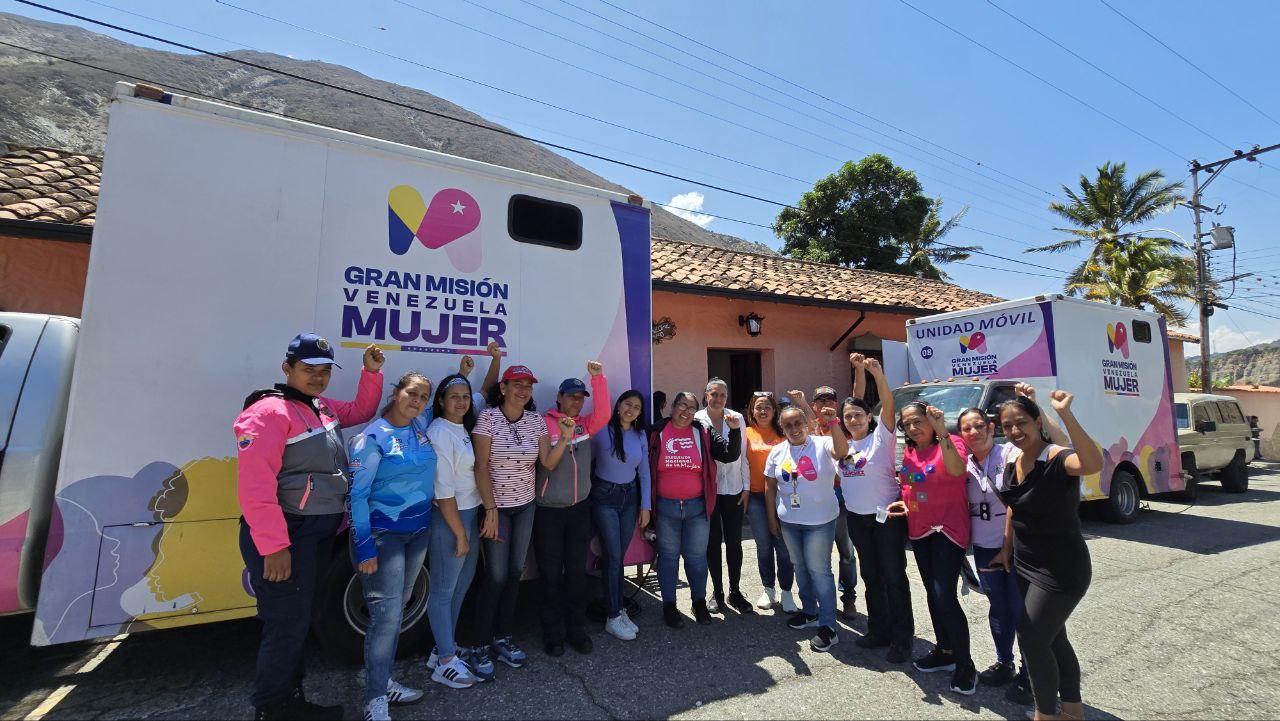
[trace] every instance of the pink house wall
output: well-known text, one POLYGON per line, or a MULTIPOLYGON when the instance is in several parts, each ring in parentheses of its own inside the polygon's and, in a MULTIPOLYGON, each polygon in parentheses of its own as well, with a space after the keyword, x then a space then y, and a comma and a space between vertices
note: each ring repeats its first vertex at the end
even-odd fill
POLYGON ((782 393, 796 387, 809 394, 818 385, 832 385, 842 397, 852 391, 847 349, 853 337, 869 334, 883 339, 905 341, 905 320, 911 316, 867 311, 862 324, 833 351, 828 349, 860 315, 857 311, 658 291, 653 292, 653 320, 670 317, 676 327, 676 335, 654 346, 654 388, 672 395, 680 390, 701 391, 708 377, 708 349, 760 350, 764 389, 782 393), (753 339, 738 322, 738 317, 752 312, 764 317, 761 335, 753 339))

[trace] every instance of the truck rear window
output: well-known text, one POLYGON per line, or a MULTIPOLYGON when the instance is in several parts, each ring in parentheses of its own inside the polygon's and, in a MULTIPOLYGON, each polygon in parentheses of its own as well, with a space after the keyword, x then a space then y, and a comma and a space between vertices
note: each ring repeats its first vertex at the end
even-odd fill
POLYGON ((513 195, 509 204, 509 233, 515 241, 547 246, 568 250, 577 250, 582 244, 582 215, 580 209, 570 204, 524 195, 513 195))
POLYGON ((1246 421, 1242 412, 1238 405, 1234 402, 1226 401, 1220 401, 1216 404, 1221 415, 1224 423, 1233 424, 1244 424, 1246 421))

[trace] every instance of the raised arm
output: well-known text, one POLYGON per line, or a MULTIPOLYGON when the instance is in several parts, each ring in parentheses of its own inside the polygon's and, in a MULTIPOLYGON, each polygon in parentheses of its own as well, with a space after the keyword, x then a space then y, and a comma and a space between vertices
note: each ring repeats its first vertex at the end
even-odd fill
POLYGON ((929 422, 936 434, 942 450, 944 463, 948 474, 954 476, 964 476, 966 472, 966 462, 952 440, 946 425, 944 411, 933 406, 928 406, 926 414, 929 422))
POLYGON ((833 459, 838 461, 845 458, 849 453, 849 446, 847 438, 841 426, 838 412, 835 408, 823 409, 818 419, 818 423, 829 430, 829 434, 832 440, 832 448, 831 452, 833 459))
POLYGON ((787 394, 791 400, 793 405, 800 409, 804 415, 807 424, 813 424, 815 416, 812 408, 807 401, 803 391, 797 389, 788 391, 787 394))
POLYGON ((742 416, 726 410, 725 422, 730 428, 728 437, 721 436, 717 428, 709 428, 710 446, 710 452, 713 459, 725 463, 732 463, 740 457, 742 449, 742 416))
MULTIPOLYGON (((1067 434, 1057 422, 1047 414, 1041 414, 1042 425, 1052 443, 1063 446, 1070 446, 1071 442, 1067 434)), ((1019 382, 1015 387, 1015 392, 1019 395, 1023 396, 1035 402, 1035 388, 1029 384, 1019 382)))
POLYGON ((584 425, 589 435, 595 435, 606 427, 612 415, 612 404, 606 378, 603 373, 603 365, 597 361, 588 361, 587 367, 590 378, 592 411, 584 425))
POLYGON ((852 397, 856 399, 863 399, 866 386, 865 355, 858 353, 851 353, 849 356, 849 361, 854 373, 854 384, 852 397))
POLYGON ((491 341, 487 347, 487 351, 490 357, 490 363, 484 379, 483 379, 480 393, 487 395, 491 387, 498 382, 502 355, 502 350, 496 341, 491 341))
POLYGON ((892 429, 896 422, 894 399, 887 378, 879 361, 873 358, 867 358, 864 366, 871 374, 876 386, 881 406, 879 417, 880 423, 888 429, 892 429))
POLYGON ((1104 461, 1101 450, 1076 419, 1071 409, 1073 395, 1063 390, 1057 390, 1050 394, 1052 407, 1062 421, 1075 452, 1064 460, 1064 469, 1072 475, 1085 476, 1100 472, 1104 461))
POLYGON ((325 398, 325 402, 330 406, 342 427, 349 427, 368 422, 374 417, 382 394, 383 376, 381 369, 385 359, 383 352, 372 344, 366 348, 363 358, 363 366, 355 400, 350 402, 325 398))

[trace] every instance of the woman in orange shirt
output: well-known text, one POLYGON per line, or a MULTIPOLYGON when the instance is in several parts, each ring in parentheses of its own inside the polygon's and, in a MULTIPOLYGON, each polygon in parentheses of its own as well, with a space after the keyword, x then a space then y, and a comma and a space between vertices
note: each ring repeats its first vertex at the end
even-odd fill
POLYGON ((765 490, 764 465, 773 447, 784 439, 778 420, 779 407, 773 392, 759 391, 755 393, 744 414, 748 422, 744 438, 744 450, 750 471, 750 496, 747 513, 750 527, 755 543, 758 567, 764 590, 755 605, 762 610, 773 609, 777 602, 776 585, 780 583, 782 609, 789 614, 797 611, 791 589, 794 579, 794 570, 786 547, 781 538, 771 534, 765 490))

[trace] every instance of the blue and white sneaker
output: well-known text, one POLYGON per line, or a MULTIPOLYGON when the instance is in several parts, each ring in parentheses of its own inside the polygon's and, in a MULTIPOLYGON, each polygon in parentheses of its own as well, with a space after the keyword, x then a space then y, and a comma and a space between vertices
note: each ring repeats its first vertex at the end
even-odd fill
POLYGON ((438 651, 438 647, 433 647, 429 655, 426 665, 428 670, 433 671, 438 667, 440 657, 438 651))
POLYGON ((460 655, 455 655, 448 663, 440 663, 430 676, 433 681, 454 689, 465 689, 480 683, 479 679, 473 674, 467 664, 461 659, 460 655))
POLYGON ((386 697, 390 705, 407 705, 417 703, 423 699, 424 691, 407 687, 397 682, 393 679, 389 679, 386 697))
POLYGON ((476 678, 481 682, 492 681, 495 675, 495 669, 488 646, 477 646, 468 648, 459 648, 458 653, 476 678))
POLYGON ((511 636, 507 636, 493 640, 491 647, 492 651, 496 655, 498 660, 513 668, 520 668, 527 664, 528 659, 526 654, 517 646, 514 643, 511 636))

